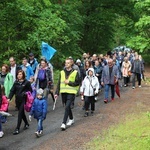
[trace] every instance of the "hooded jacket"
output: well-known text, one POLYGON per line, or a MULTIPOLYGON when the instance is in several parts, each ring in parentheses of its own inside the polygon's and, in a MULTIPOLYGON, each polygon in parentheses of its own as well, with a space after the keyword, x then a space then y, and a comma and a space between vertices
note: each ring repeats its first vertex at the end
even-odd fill
POLYGON ((80 92, 85 94, 83 95, 86 96, 94 96, 96 92, 97 93, 98 93, 99 87, 99 83, 98 79, 95 75, 94 70, 93 68, 89 68, 87 72, 87 74, 82 83, 82 85, 80 89, 80 92), (93 75, 91 76, 89 76, 89 71, 92 71, 93 73, 93 75))

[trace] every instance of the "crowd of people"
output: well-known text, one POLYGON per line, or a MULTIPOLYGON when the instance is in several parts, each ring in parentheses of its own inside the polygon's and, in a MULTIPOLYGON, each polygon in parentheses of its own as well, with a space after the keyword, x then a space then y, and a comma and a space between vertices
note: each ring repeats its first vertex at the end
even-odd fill
MULTIPOLYGON (((16 109, 18 112, 18 118, 16 127, 13 133, 15 135, 20 133, 20 127, 23 119, 24 123, 24 130, 29 128, 28 118, 27 120, 24 106, 26 102, 26 92, 30 91, 35 99, 29 114, 29 120, 31 121, 32 115, 37 121, 37 129, 35 133, 38 137, 43 133, 43 120, 46 120, 48 94, 56 93, 54 95, 55 101, 61 93, 62 102, 65 106, 65 110, 63 120, 60 128, 65 131, 66 126, 70 126, 74 123, 74 119, 72 110, 76 96, 80 95, 83 102, 83 109, 85 110, 84 117, 88 117, 90 114, 93 115, 95 110, 95 103, 98 99, 99 91, 104 90, 104 104, 115 100, 115 85, 118 84, 123 81, 123 86, 126 87, 130 85, 135 89, 136 77, 138 82, 138 87, 141 88, 141 80, 144 79, 144 62, 141 55, 134 51, 128 52, 123 52, 121 51, 117 52, 109 52, 105 55, 101 54, 94 54, 91 56, 87 53, 83 54, 82 58, 75 60, 71 57, 66 58, 64 66, 60 72, 58 81, 55 92, 53 91, 54 85, 54 78, 53 67, 50 62, 47 61, 45 57, 41 57, 40 61, 38 62, 33 53, 29 53, 29 59, 25 58, 22 59, 22 65, 17 65, 14 57, 10 57, 9 61, 10 65, 3 64, 1 68, 0 79, 0 111, 8 112, 9 101, 13 99, 15 100, 16 109), (111 89, 111 96, 109 96, 109 89, 111 89)), ((3 137, 4 133, 2 130, 2 122, 6 122, 7 117, 0 115, 0 137, 3 137)))

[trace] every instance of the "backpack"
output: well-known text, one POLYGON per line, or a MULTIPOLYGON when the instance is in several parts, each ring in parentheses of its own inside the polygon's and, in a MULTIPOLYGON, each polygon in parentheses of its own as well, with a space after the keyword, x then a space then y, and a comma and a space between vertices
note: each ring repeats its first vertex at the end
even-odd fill
POLYGON ((24 106, 24 109, 28 112, 30 112, 34 99, 30 91, 26 92, 27 97, 26 95, 26 102, 24 106))
POLYGON ((40 81, 42 81, 46 79, 46 69, 39 69, 37 77, 40 81))

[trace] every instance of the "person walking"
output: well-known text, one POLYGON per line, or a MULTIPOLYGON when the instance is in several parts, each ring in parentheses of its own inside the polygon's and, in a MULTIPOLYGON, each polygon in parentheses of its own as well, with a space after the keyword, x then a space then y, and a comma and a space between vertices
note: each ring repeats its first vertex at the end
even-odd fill
POLYGON ((0 76, 0 84, 4 86, 5 90, 5 94, 8 98, 8 96, 10 92, 10 90, 13 84, 13 76, 9 71, 9 66, 5 64, 3 64, 1 69, 0 76))
MULTIPOLYGON (((16 64, 16 61, 14 57, 10 57, 9 59, 10 67, 9 65, 10 72, 13 76, 13 83, 16 81, 17 77, 17 73, 20 69, 21 71, 21 69, 20 65, 16 64)), ((16 106, 16 99, 15 101, 15 110, 17 111, 18 110, 16 106)))
POLYGON ((123 62, 122 65, 122 75, 124 79, 124 87, 128 86, 129 82, 130 75, 131 69, 131 64, 127 57, 125 57, 123 62))
POLYGON ((37 78, 35 79, 36 87, 37 91, 40 87, 41 88, 44 90, 44 96, 47 100, 48 98, 49 91, 53 89, 53 85, 52 74, 50 69, 46 60, 41 60, 40 65, 40 67, 37 72, 37 78))
POLYGON ((141 75, 143 71, 144 73, 144 66, 142 62, 142 61, 139 60, 139 55, 137 55, 136 54, 135 59, 132 63, 131 74, 132 72, 132 89, 135 89, 135 78, 137 75, 138 85, 141 89, 141 75))
POLYGON ((36 120, 37 118, 37 131, 35 133, 37 137, 41 136, 43 132, 43 120, 47 119, 46 118, 47 110, 47 101, 43 96, 44 93, 43 88, 42 90, 41 88, 37 90, 37 98, 35 98, 35 99, 32 106, 29 116, 29 120, 31 121, 32 114, 36 120))
POLYGON ((104 66, 102 73, 101 84, 103 87, 104 85, 104 94, 105 100, 104 98, 104 103, 107 103, 108 102, 109 92, 109 88, 111 88, 111 98, 112 102, 114 100, 115 92, 115 85, 118 81, 119 77, 119 71, 117 66, 115 65, 114 64, 112 59, 108 59, 108 65, 104 66))
POLYGON ((61 127, 62 130, 64 130, 66 129, 66 125, 71 126, 74 122, 73 114, 71 109, 71 105, 77 93, 79 87, 80 81, 79 75, 77 71, 72 68, 72 63, 70 59, 68 57, 65 61, 65 65, 64 69, 60 72, 60 74, 57 86, 54 97, 57 99, 60 92, 61 94, 63 104, 65 104, 65 111, 62 124, 61 127), (67 124, 67 122, 69 116, 69 120, 67 124))
POLYGON ((9 59, 10 67, 9 65, 10 71, 10 72, 13 76, 13 79, 14 83, 17 77, 17 73, 20 69, 21 70, 20 64, 19 66, 18 64, 17 66, 16 61, 14 57, 10 57, 9 59))
POLYGON ((25 76, 27 80, 30 80, 30 77, 35 75, 34 74, 34 73, 32 68, 28 62, 26 58, 23 58, 21 68, 25 73, 25 76))
POLYGON ((80 89, 81 95, 84 95, 85 109, 85 113, 84 117, 87 117, 89 114, 89 107, 91 103, 91 114, 92 116, 95 110, 95 95, 99 94, 98 93, 99 87, 99 83, 98 79, 95 75, 94 70, 93 68, 89 68, 87 72, 87 76, 84 79, 82 83, 82 85, 80 89))
POLYGON ((31 85, 30 83, 25 77, 25 72, 23 70, 19 70, 17 74, 17 79, 14 83, 10 91, 9 98, 8 96, 8 101, 10 101, 15 94, 16 98, 16 104, 19 111, 18 112, 18 119, 16 128, 13 133, 14 135, 19 134, 20 130, 20 128, 22 120, 23 118, 24 124, 25 122, 24 129, 28 129, 29 128, 29 124, 26 118, 25 112, 24 109, 24 105, 26 101, 26 92, 30 91, 31 93, 32 91, 31 85))
POLYGON ((38 65, 37 59, 35 58, 33 53, 29 53, 29 57, 28 62, 32 68, 32 69, 35 74, 36 69, 38 65))

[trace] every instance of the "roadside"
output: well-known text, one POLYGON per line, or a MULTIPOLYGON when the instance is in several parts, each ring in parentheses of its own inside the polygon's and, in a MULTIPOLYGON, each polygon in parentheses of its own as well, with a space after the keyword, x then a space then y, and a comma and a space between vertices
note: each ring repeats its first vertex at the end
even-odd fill
MULTIPOLYGON (((94 116, 90 116, 86 118, 82 116, 85 114, 81 107, 78 106, 78 102, 80 102, 80 97, 77 97, 73 111, 75 119, 75 124, 67 129, 66 131, 61 131, 60 128, 64 111, 64 109, 62 106, 61 99, 59 98, 56 105, 56 109, 53 111, 52 109, 53 103, 50 98, 48 111, 47 118, 44 122, 44 133, 42 137, 38 138, 35 137, 34 133, 36 129, 36 120, 32 119, 32 122, 30 122, 30 128, 24 132, 22 129, 20 134, 15 136, 11 134, 15 128, 17 121, 17 113, 14 109, 14 105, 10 104, 10 108, 9 112, 13 114, 13 117, 9 117, 7 123, 3 125, 3 129, 5 134, 5 136, 1 139, 0 150, 42 150, 40 149, 49 150, 79 150, 88 149, 88 147, 85 148, 86 143, 90 141, 95 137, 102 134, 105 130, 109 129, 112 125, 115 126, 121 121, 128 115, 132 113, 140 113, 150 111, 149 103, 150 95, 150 82, 142 82, 142 88, 138 88, 132 89, 132 87, 126 87, 121 88, 121 98, 116 97, 114 102, 106 104, 103 103, 103 93, 100 93, 99 99, 96 105, 96 110, 94 116)), ((150 78, 150 68, 146 68, 145 74, 146 78, 150 78)), ((28 117, 28 112, 27 115, 28 117)))

